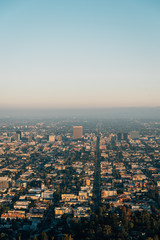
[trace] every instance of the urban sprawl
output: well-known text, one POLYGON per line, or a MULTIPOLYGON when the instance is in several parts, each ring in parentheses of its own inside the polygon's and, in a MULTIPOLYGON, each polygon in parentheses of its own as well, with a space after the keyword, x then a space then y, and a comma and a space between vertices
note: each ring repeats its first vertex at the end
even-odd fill
POLYGON ((92 120, 59 120, 29 121, 2 119, 0 123, 0 239, 30 240, 77 239, 146 239, 155 240, 160 239, 160 196, 159 192, 160 186, 160 122, 146 120, 104 120, 99 123, 92 120))

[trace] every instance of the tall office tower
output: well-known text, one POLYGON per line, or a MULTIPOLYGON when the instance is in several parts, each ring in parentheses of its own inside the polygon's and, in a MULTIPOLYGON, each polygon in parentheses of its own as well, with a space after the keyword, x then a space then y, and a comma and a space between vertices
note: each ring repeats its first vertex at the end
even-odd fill
POLYGON ((83 134, 83 127, 81 126, 73 126, 73 139, 81 139, 83 134))
POLYGON ((123 140, 127 140, 128 138, 128 133, 123 133, 123 140))
POLYGON ((117 135, 117 139, 118 141, 122 140, 122 133, 118 133, 117 135))
POLYGON ((16 131, 17 139, 19 141, 20 141, 22 136, 21 131, 16 131))

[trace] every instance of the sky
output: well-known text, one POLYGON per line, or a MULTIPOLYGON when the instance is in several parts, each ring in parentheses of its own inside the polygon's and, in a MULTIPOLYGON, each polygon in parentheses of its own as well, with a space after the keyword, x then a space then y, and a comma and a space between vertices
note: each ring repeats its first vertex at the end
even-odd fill
POLYGON ((22 0, 0 0, 0 108, 90 108, 135 107, 155 107, 160 106, 160 2, 159 0, 88 0, 22 0))

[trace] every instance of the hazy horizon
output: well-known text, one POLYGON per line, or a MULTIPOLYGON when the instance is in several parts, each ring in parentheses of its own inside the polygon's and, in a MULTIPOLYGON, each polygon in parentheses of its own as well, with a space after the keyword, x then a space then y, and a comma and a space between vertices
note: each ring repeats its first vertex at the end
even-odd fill
POLYGON ((146 0, 138 1, 119 0, 109 1, 102 0, 98 1, 90 0, 75 1, 71 0, 50 1, 34 0, 22 1, 18 0, 12 1, 2 1, 0 3, 0 23, 1 27, 0 40, 0 79, 1 83, 0 108, 8 108, 12 109, 21 108, 74 108, 98 108, 121 107, 155 107, 160 106, 160 70, 159 66, 160 60, 160 31, 158 31, 160 24, 160 2, 156 0, 150 1, 146 0))
POLYGON ((146 107, 145 108, 140 107, 138 108, 134 107, 130 108, 126 107, 116 108, 81 108, 77 109, 71 108, 66 109, 66 108, 62 109, 49 108, 43 108, 21 109, 20 108, 14 109, 4 109, 0 108, 0 119, 6 118, 15 119, 44 119, 42 118, 48 119, 69 118, 69 119, 73 118, 94 119, 146 119, 159 120, 160 118, 160 107, 154 107, 150 108, 146 107))

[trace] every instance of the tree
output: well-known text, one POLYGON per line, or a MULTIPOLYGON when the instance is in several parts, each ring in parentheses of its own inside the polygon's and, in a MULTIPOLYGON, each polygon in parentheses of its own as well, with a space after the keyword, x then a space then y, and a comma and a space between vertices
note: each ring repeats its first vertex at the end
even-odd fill
POLYGON ((48 236, 47 236, 46 232, 42 232, 40 238, 42 240, 48 240, 48 236))
POLYGON ((158 235, 155 235, 154 238, 154 240, 159 240, 159 239, 158 235))
POLYGON ((116 213, 111 213, 110 216, 112 225, 115 227, 117 227, 118 222, 118 218, 116 213))
POLYGON ((33 240, 38 240, 37 236, 35 235, 34 234, 33 240))
POLYGON ((1 232, 3 233, 0 233, 0 239, 5 239, 6 236, 5 233, 1 232))
POLYGON ((70 236, 72 235, 65 234, 62 238, 62 240, 75 240, 70 236))
POLYGON ((103 233, 104 231, 104 235, 109 236, 111 235, 112 231, 111 226, 109 225, 105 225, 104 228, 103 233))

